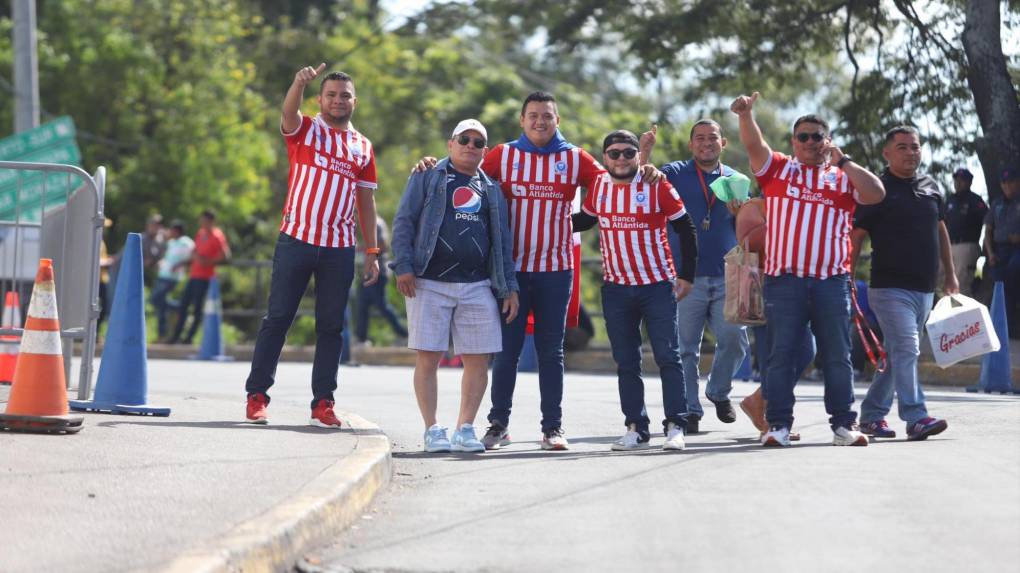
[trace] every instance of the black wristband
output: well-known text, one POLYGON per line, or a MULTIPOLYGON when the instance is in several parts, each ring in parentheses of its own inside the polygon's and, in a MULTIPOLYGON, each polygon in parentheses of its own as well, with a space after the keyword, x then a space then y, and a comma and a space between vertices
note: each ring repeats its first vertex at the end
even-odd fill
POLYGON ((848 162, 852 161, 854 159, 848 154, 844 154, 841 158, 836 164, 837 169, 838 168, 843 168, 844 165, 848 162))

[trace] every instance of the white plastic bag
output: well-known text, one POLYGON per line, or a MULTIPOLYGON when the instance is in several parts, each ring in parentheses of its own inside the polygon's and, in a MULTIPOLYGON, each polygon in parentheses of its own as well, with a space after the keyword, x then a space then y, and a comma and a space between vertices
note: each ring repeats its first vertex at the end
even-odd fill
POLYGON ((926 328, 936 362, 942 368, 947 368, 963 360, 999 350, 1000 344, 990 317, 987 307, 975 300, 960 294, 943 296, 931 312, 926 323, 926 328))

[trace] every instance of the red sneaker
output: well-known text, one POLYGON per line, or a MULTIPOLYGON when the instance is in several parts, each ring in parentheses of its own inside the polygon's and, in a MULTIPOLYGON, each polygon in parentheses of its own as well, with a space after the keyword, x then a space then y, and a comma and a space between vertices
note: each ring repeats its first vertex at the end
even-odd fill
POLYGON ((327 400, 320 400, 313 409, 311 414, 310 425, 326 428, 341 428, 341 422, 335 415, 333 408, 334 402, 327 400))
POLYGON ((266 409, 268 402, 267 397, 263 394, 251 394, 247 399, 246 418, 248 422, 256 424, 268 424, 268 419, 266 409))

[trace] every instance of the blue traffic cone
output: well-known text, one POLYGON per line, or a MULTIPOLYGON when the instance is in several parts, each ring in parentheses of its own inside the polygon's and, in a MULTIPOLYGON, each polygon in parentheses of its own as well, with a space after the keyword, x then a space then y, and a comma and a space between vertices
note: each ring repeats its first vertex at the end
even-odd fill
POLYGON ((234 357, 224 354, 224 342, 221 334, 222 316, 222 306, 217 278, 213 277, 210 281, 204 307, 203 332, 202 341, 198 354, 191 357, 191 359, 220 361, 232 361, 234 357))
POLYGON ((533 335, 525 335, 525 337, 518 363, 518 372, 536 372, 538 369, 537 355, 533 335))
POLYGON ((117 281, 117 295, 113 300, 108 329, 94 394, 93 401, 69 401, 70 409, 80 411, 93 411, 117 414, 132 414, 166 416, 170 415, 170 408, 146 406, 147 386, 147 360, 141 243, 141 236, 137 233, 129 233, 121 259, 121 266, 117 281))
POLYGON ((995 284, 991 308, 991 316, 993 325, 1000 342, 1000 347, 998 351, 987 354, 983 357, 978 389, 987 393, 995 392, 1004 393, 1016 393, 1017 389, 1013 388, 1011 380, 1011 361, 1009 343, 1008 321, 1005 306, 1004 283, 998 280, 995 284))

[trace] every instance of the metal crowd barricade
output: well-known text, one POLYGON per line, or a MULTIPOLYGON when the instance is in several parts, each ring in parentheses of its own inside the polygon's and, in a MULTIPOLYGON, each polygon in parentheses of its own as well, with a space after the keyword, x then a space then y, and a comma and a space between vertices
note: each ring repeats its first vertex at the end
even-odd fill
MULTIPOLYGON (((71 360, 75 342, 81 342, 81 359, 78 386, 78 399, 88 399, 90 394, 99 314, 100 247, 104 223, 105 168, 99 166, 94 177, 75 165, 0 161, 0 291, 18 291, 23 307, 29 302, 39 258, 53 259, 56 280, 58 308, 67 385, 71 384, 71 360)), ((0 328, 0 336, 22 336, 23 328, 0 328)))

